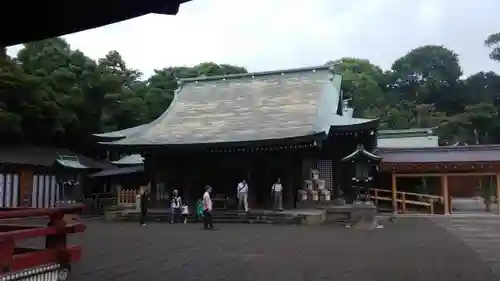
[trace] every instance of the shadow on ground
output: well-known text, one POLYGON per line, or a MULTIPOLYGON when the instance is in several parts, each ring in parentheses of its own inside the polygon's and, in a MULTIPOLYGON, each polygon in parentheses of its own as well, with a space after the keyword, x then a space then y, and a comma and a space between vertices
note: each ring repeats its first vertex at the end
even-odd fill
POLYGON ((96 221, 88 221, 88 230, 72 241, 81 244, 84 250, 83 260, 74 266, 71 281, 106 280, 134 281, 147 280, 192 281, 196 280, 217 281, 256 281, 349 280, 358 281, 379 280, 383 281, 400 280, 408 281, 417 280, 482 281, 497 280, 490 271, 486 263, 481 261, 476 254, 457 238, 435 224, 425 219, 406 219, 380 229, 369 231, 347 229, 340 226, 221 225, 217 231, 202 231, 199 224, 183 225, 153 224, 145 228, 135 224, 108 224, 96 221))

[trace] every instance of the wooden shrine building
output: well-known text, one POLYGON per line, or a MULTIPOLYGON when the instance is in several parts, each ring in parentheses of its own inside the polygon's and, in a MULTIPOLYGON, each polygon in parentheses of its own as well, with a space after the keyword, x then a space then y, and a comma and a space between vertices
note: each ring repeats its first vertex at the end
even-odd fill
MULTIPOLYGON (((379 148, 379 154, 383 159, 380 165, 379 184, 386 186, 391 186, 392 205, 393 211, 397 212, 400 208, 399 204, 406 200, 414 202, 419 202, 408 198, 401 198, 406 188, 400 180, 411 178, 432 178, 437 179, 437 190, 431 190, 424 193, 436 194, 427 197, 438 199, 443 208, 442 213, 447 214, 452 213, 452 196, 472 197, 472 193, 477 192, 478 181, 487 185, 487 198, 500 198, 500 145, 474 145, 472 146, 452 146, 409 148, 379 148)), ((498 214, 500 214, 500 204, 496 204, 498 214)))
MULTIPOLYGON (((354 118, 343 114, 341 83, 342 77, 326 66, 315 67, 180 80, 179 88, 170 107, 157 119, 151 123, 115 132, 96 134, 108 148, 126 152, 141 153, 145 159, 145 170, 150 180, 151 188, 179 189, 184 197, 193 202, 202 196, 204 185, 212 185, 214 197, 235 198, 237 182, 245 179, 249 182, 250 190, 249 195, 251 207, 267 207, 272 185, 279 177, 284 185, 284 207, 292 208, 296 206, 299 191, 310 177, 312 170, 316 171, 318 177, 324 179, 325 187, 335 198, 351 183, 347 173, 343 173, 341 160, 361 147, 371 152, 376 146, 376 131, 378 120, 354 118)), ((151 189, 151 193, 154 198, 157 191, 151 189)))
POLYGON ((88 158, 63 148, 44 147, 22 146, 9 147, 5 146, 0 148, 0 208, 25 207, 43 208, 54 207, 59 201, 63 200, 65 190, 61 188, 63 182, 80 178, 80 176, 106 169, 115 167, 109 163, 88 158))

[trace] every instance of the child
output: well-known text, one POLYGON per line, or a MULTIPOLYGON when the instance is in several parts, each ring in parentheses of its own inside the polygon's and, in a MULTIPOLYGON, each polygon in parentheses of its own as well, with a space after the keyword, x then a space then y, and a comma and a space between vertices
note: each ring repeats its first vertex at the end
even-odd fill
POLYGON ((189 210, 187 205, 185 204, 183 204, 181 208, 182 208, 182 215, 184 224, 188 223, 187 222, 187 221, 189 214, 189 210))
POLYGON ((196 210, 196 216, 198 221, 201 221, 203 217, 203 200, 201 198, 197 201, 196 205, 197 209, 196 210))

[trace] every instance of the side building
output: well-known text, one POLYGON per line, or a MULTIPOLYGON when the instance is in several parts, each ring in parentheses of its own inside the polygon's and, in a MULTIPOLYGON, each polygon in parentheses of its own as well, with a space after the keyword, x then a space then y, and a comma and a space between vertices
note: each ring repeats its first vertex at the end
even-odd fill
POLYGON ((151 184, 152 196, 156 198, 156 189, 163 185, 167 190, 180 189, 185 198, 194 201, 201 196, 205 185, 213 185, 215 197, 235 198, 237 182, 245 179, 249 182, 250 190, 249 197, 252 206, 262 208, 268 206, 271 186, 278 177, 284 185, 284 205, 289 208, 296 207, 299 192, 313 176, 324 180, 324 187, 335 197, 350 186, 350 173, 345 173, 341 160, 361 147, 369 151, 375 150, 378 120, 354 118, 344 114, 341 87, 342 77, 326 66, 315 67, 181 80, 179 89, 170 107, 157 119, 151 123, 115 132, 96 134, 108 149, 140 154, 145 158, 144 165, 151 184))

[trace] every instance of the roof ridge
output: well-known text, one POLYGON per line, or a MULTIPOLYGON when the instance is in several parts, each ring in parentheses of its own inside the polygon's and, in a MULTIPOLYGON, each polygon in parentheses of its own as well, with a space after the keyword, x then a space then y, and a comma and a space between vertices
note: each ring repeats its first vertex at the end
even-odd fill
POLYGON ((379 130, 379 133, 384 134, 396 134, 415 133, 427 133, 436 130, 436 127, 430 127, 426 128, 419 128, 399 129, 385 129, 379 130))
POLYGON ((179 83, 188 83, 195 82, 210 81, 228 79, 233 79, 249 77, 260 76, 266 76, 280 74, 296 73, 301 72, 321 70, 329 70, 333 73, 334 69, 334 65, 321 65, 319 66, 315 66, 296 68, 277 70, 263 71, 246 73, 234 74, 223 75, 211 76, 205 76, 190 78, 179 79, 179 83))
POLYGON ((500 150, 500 144, 487 144, 485 145, 479 145, 457 146, 447 146, 429 147, 395 148, 397 147, 392 148, 386 147, 379 147, 379 151, 387 153, 410 152, 415 152, 438 151, 475 151, 496 150, 500 150))

